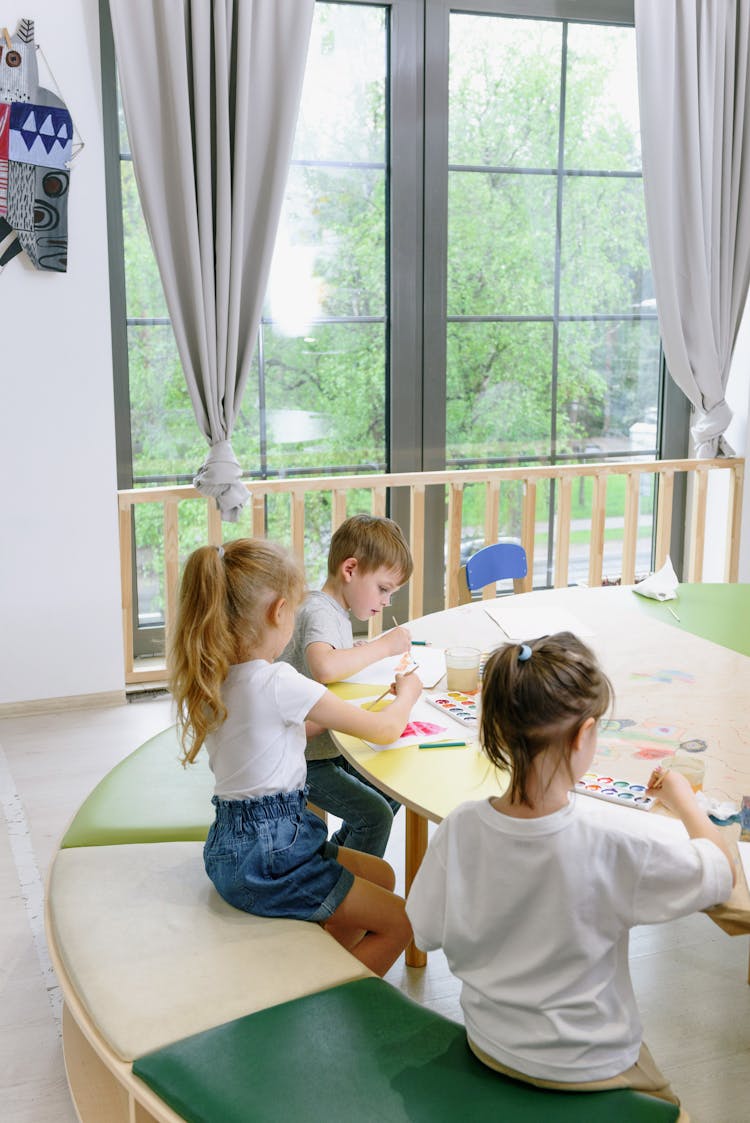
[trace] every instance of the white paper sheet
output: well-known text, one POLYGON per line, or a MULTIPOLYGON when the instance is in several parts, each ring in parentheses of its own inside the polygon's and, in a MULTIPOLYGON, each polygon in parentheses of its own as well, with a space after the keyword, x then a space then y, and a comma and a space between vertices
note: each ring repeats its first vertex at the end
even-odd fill
POLYGON ((500 626, 511 641, 519 642, 562 631, 570 631, 580 637, 593 636, 594 631, 573 614, 562 608, 552 605, 548 607, 527 605, 524 597, 507 596, 484 602, 482 607, 500 626))
POLYGON ((446 672, 444 648, 428 646, 413 646, 408 654, 388 657, 372 664, 344 681, 355 683, 361 683, 386 686, 394 681, 396 673, 403 673, 403 669, 409 669, 415 662, 418 668, 416 672, 425 688, 435 688, 446 672))

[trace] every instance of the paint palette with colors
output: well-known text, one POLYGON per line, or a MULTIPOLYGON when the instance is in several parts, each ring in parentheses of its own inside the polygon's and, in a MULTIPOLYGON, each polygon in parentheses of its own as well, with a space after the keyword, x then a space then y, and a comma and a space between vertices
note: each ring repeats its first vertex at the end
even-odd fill
POLYGON ((476 727, 478 720, 477 698, 458 691, 450 691, 445 693, 435 694, 425 694, 425 699, 432 705, 446 715, 466 726, 476 727))
POLYGON ((632 783, 628 780, 589 772, 583 775, 576 784, 574 790, 578 793, 613 802, 625 806, 647 811, 651 809, 655 802, 655 798, 646 795, 646 786, 642 784, 632 783))

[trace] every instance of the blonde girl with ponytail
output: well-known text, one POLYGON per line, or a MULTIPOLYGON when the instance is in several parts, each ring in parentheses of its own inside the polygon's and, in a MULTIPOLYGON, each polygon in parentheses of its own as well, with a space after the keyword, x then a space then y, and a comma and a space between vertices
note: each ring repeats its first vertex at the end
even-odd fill
POLYGON ((412 937, 402 898, 393 893, 395 873, 384 860, 328 842, 326 824, 306 806, 306 737, 330 728, 385 745, 398 738, 423 687, 416 675, 398 676, 392 687, 393 703, 374 713, 349 704, 278 659, 293 633, 295 614, 306 592, 302 568, 281 546, 264 540, 241 538, 219 547, 199 547, 187 559, 180 586, 177 619, 170 641, 169 670, 185 764, 192 763, 204 744, 215 779, 215 817, 204 847, 205 870, 222 897, 237 908, 258 915, 291 917, 321 924, 362 963, 381 976, 386 972, 412 937))

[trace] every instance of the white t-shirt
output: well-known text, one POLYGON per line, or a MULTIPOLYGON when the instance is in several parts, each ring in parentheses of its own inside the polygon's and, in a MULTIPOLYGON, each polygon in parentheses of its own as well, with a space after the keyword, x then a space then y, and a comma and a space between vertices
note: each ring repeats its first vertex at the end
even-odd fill
POLYGON ((630 831, 601 815, 591 819, 576 805, 586 797, 572 796, 566 808, 539 819, 515 819, 497 812, 488 801, 464 803, 449 814, 436 830, 410 891, 406 905, 417 945, 428 951, 442 946, 452 972, 463 981, 461 1000, 468 1036, 484 1051, 504 1065, 536 1078, 571 1082, 606 1079, 627 1070, 637 1059, 642 1032, 628 967, 628 935, 633 925, 661 922, 692 913, 725 900, 731 892, 731 872, 724 854, 706 839, 667 841, 630 831))
POLYGON ((304 753, 306 743, 304 723, 306 716, 326 691, 326 687, 298 673, 287 663, 269 663, 262 659, 231 666, 221 692, 228 712, 225 722, 206 738, 210 766, 215 776, 215 794, 224 799, 240 799, 296 790, 305 787, 307 771, 304 753))

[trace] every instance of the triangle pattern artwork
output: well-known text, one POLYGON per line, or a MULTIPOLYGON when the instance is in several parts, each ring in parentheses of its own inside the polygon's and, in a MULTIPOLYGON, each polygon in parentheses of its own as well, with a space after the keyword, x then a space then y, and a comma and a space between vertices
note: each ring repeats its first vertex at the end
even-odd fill
POLYGON ((0 271, 23 250, 37 270, 67 271, 67 200, 74 131, 71 115, 64 103, 55 93, 39 84, 33 19, 21 19, 12 38, 6 29, 0 29, 0 271))

